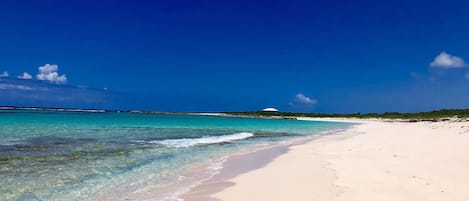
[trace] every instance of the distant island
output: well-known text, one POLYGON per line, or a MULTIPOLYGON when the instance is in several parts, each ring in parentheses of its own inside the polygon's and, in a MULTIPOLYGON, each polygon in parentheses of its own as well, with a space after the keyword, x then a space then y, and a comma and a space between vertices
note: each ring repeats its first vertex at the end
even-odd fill
POLYGON ((428 112, 405 113, 395 112, 373 113, 335 113, 331 114, 323 113, 311 113, 289 112, 281 112, 259 111, 235 112, 225 112, 226 114, 233 115, 249 116, 270 117, 286 117, 284 118, 293 117, 317 117, 346 118, 371 118, 394 119, 401 119, 415 121, 421 121, 428 120, 432 121, 443 120, 450 118, 461 118, 459 119, 469 118, 469 109, 442 109, 428 112))
POLYGON ((292 119, 295 117, 305 117, 328 118, 359 118, 363 119, 370 118, 395 119, 400 119, 412 121, 439 121, 451 118, 465 119, 469 119, 469 109, 444 109, 427 112, 404 113, 398 112, 370 113, 316 113, 294 112, 263 111, 252 111, 230 112, 209 113, 199 112, 167 112, 147 110, 120 110, 98 109, 65 108, 41 107, 10 106, 0 106, 0 110, 25 110, 48 111, 80 112, 87 112, 102 113, 107 112, 151 114, 213 114, 225 116, 234 116, 257 117, 266 117, 292 119))

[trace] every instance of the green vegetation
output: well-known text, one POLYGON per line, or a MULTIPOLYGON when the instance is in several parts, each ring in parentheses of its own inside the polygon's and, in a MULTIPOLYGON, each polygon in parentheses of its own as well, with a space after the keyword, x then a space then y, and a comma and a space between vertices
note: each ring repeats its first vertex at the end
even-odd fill
POLYGON ((376 118, 395 119, 418 120, 435 120, 449 118, 469 118, 469 109, 443 109, 429 112, 409 113, 390 112, 380 113, 367 113, 363 114, 361 113, 339 114, 308 113, 284 112, 271 112, 259 111, 237 112, 226 112, 226 114, 233 115, 253 116, 268 117, 329 117, 352 118, 376 118))

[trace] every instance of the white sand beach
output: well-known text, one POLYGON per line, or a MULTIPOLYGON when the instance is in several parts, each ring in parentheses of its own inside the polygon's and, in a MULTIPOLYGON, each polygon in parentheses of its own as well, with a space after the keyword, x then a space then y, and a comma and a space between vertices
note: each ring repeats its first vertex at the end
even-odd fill
POLYGON ((278 154, 274 156, 264 153, 254 153, 243 158, 229 159, 220 175, 196 188, 184 196, 184 200, 209 200, 240 201, 245 200, 268 201, 395 201, 469 201, 469 122, 446 121, 442 122, 418 122, 414 123, 398 122, 388 122, 377 120, 353 120, 341 119, 337 121, 349 121, 361 123, 334 135, 326 135, 303 144, 286 147, 283 151, 276 150, 278 154), (251 161, 265 160, 264 164, 256 164, 251 170, 235 171, 241 167, 251 166, 251 161))

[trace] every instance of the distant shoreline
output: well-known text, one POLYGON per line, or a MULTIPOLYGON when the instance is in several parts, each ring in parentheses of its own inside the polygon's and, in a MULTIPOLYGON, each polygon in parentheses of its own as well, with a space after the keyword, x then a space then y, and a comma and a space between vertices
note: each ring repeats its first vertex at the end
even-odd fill
POLYGON ((127 113, 150 114, 200 115, 209 116, 237 117, 246 118, 263 118, 284 119, 295 120, 303 118, 319 118, 344 119, 358 119, 356 120, 365 119, 373 119, 389 121, 417 122, 422 121, 446 121, 450 120, 469 121, 469 109, 444 109, 427 112, 405 113, 394 112, 374 113, 336 113, 332 114, 324 113, 311 113, 289 112, 252 111, 238 112, 171 112, 148 110, 128 110, 106 109, 84 108, 68 108, 48 107, 26 106, 0 106, 0 110, 22 110, 45 111, 73 112, 112 113, 127 113))

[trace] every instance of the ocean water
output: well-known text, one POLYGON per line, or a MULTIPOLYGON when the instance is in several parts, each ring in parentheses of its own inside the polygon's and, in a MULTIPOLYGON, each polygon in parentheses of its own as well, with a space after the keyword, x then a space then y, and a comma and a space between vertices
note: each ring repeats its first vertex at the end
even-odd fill
POLYGON ((192 185, 213 175, 218 169, 223 156, 244 150, 303 136, 316 135, 322 132, 348 126, 349 124, 341 123, 288 120, 226 117, 194 115, 170 115, 119 113, 57 112, 49 111, 26 111, 0 110, 0 200, 118 200, 177 200, 178 192, 182 192, 192 185))

